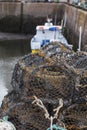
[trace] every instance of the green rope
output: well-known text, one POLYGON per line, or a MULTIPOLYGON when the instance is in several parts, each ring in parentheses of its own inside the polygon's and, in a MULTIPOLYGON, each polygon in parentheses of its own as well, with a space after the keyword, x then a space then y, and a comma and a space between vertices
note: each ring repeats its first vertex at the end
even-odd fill
MULTIPOLYGON (((52 127, 53 130, 67 130, 67 129, 60 127, 54 124, 52 127)), ((49 127, 47 130, 51 130, 49 127)))
POLYGON ((8 116, 4 116, 3 119, 0 119, 0 122, 6 122, 10 125, 12 126, 13 130, 16 130, 15 126, 13 125, 14 124, 9 121, 8 120, 8 116))

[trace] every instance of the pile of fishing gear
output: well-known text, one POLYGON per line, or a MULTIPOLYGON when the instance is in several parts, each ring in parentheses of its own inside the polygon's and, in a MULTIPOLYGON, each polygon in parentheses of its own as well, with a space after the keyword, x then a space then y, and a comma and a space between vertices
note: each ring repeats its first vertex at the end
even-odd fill
POLYGON ((4 116, 8 116, 8 121, 9 121, 14 124, 16 130, 87 130, 87 54, 86 52, 78 51, 80 52, 75 52, 66 46, 60 43, 56 42, 53 42, 48 45, 44 46, 41 51, 41 52, 33 54, 32 53, 21 58, 15 66, 13 73, 11 82, 13 89, 8 95, 6 95, 3 101, 0 112, 0 118, 3 118, 4 116))

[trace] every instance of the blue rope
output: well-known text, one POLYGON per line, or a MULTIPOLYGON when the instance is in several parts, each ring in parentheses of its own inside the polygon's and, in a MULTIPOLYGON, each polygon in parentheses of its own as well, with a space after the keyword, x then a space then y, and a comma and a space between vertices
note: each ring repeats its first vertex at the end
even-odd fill
MULTIPOLYGON (((66 129, 58 126, 54 124, 52 127, 53 130, 66 130, 66 129)), ((47 130, 51 130, 49 127, 47 130)))

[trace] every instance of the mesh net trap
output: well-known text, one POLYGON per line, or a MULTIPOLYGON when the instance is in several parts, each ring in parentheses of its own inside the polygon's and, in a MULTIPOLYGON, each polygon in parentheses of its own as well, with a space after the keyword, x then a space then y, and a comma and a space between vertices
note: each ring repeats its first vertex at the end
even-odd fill
POLYGON ((70 49, 65 46, 64 46, 59 43, 52 43, 42 48, 42 53, 32 54, 27 55, 20 59, 18 63, 15 66, 13 73, 11 82, 13 89, 8 95, 6 95, 3 101, 0 111, 0 115, 1 119, 4 116, 8 115, 9 119, 8 120, 13 123, 17 130, 50 130, 51 124, 51 123, 56 125, 56 127, 53 127, 53 130, 87 130, 87 53, 85 52, 74 52, 70 49), (62 100, 62 104, 61 106, 60 100, 62 100), (52 123, 51 117, 53 118, 53 122, 52 123))

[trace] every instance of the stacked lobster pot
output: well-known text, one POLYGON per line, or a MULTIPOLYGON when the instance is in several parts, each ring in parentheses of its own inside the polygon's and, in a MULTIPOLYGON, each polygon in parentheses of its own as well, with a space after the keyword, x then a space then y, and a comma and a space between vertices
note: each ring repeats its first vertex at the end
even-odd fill
POLYGON ((0 116, 1 118, 4 116, 8 116, 8 120, 13 123, 17 130, 71 130, 87 130, 87 53, 85 52, 75 52, 60 43, 53 42, 43 47, 40 53, 31 54, 27 55, 20 59, 18 63, 15 66, 11 82, 13 89, 8 95, 6 95, 3 101, 1 108, 1 112, 0 116))

